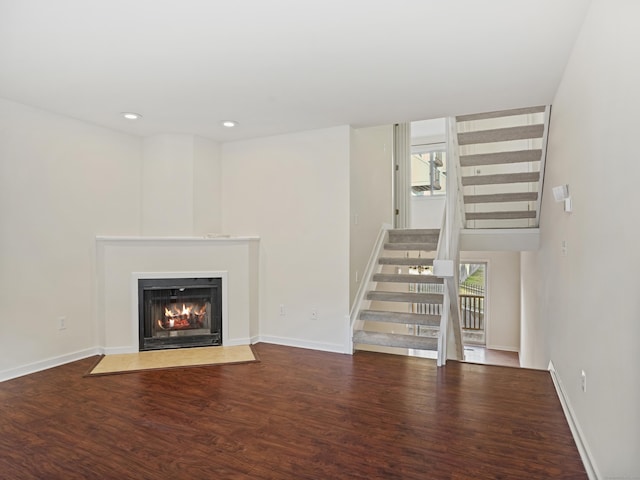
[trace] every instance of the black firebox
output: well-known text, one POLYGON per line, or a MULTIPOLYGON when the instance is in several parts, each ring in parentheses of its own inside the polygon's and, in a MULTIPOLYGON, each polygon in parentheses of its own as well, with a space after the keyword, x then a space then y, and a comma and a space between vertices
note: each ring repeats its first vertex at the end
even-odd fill
POLYGON ((200 346, 222 345, 222 278, 164 278, 162 279, 138 279, 139 326, 139 351, 200 346))

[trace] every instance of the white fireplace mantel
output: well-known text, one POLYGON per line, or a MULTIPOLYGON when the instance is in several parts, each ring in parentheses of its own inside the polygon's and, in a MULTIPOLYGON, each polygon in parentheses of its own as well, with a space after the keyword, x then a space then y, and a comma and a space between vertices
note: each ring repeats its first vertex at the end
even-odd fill
POLYGON ((258 254, 259 236, 210 235, 203 237, 148 237, 126 236, 96 236, 97 291, 96 296, 96 344, 106 353, 129 353, 138 351, 137 302, 137 278, 164 278, 190 276, 204 276, 224 278, 223 293, 223 345, 239 345, 251 343, 251 338, 258 335, 258 254))

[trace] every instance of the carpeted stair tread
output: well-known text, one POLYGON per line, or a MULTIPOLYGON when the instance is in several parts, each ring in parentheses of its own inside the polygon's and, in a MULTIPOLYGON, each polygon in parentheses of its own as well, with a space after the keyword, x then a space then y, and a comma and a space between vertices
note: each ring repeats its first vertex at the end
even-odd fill
POLYGON ((423 235, 439 235, 441 229, 410 229, 412 228, 404 229, 392 229, 388 230, 389 234, 402 234, 423 235))
POLYGON ((538 182, 540 178, 540 172, 525 172, 521 173, 512 173, 488 175, 462 176, 462 185, 465 186, 490 185, 498 184, 521 183, 538 182))
POLYGON ((542 149, 533 149, 531 150, 510 151, 504 152, 479 154, 465 155, 460 155, 460 163, 462 167, 467 167, 504 164, 528 162, 541 161, 542 149))
POLYGON ((467 204, 492 203, 513 202, 530 201, 536 201, 538 198, 538 192, 518 192, 514 193, 502 193, 478 195, 464 195, 464 203, 467 204))
POLYGON ((529 210, 527 211, 508 211, 486 212, 466 212, 466 220, 484 220, 519 219, 536 218, 536 210, 529 210))
POLYGON ((433 293, 396 292, 378 291, 368 291, 366 298, 369 300, 379 301, 402 302, 419 303, 442 304, 443 300, 443 294, 433 293))
POLYGON ((418 251, 435 251, 437 248, 437 242, 429 242, 425 243, 384 243, 384 250, 395 250, 418 251))
POLYGON ((378 273, 373 275, 373 282, 389 282, 410 283, 433 284, 444 284, 444 279, 430 275, 395 274, 378 273))
POLYGON ((359 319, 365 321, 385 322, 389 323, 410 324, 425 326, 436 327, 440 325, 441 319, 440 315, 397 312, 370 310, 362 310, 359 315, 359 319))
POLYGON ((542 138, 544 130, 544 124, 536 124, 523 126, 484 130, 458 133, 458 142, 460 146, 475 144, 479 144, 500 142, 525 139, 542 138))
POLYGON ((429 266, 433 265, 433 260, 435 260, 431 258, 391 257, 380 257, 377 262, 381 265, 388 265, 411 266, 429 266))
POLYGON ((362 331, 354 332, 353 340, 354 344, 361 344, 393 347, 426 350, 437 350, 438 344, 437 338, 433 338, 420 336, 407 335, 362 331))
POLYGON ((506 117, 511 116, 530 114, 541 113, 545 111, 545 106, 537 106, 533 107, 529 107, 505 110, 463 115, 455 117, 457 122, 462 122, 480 120, 506 117))
POLYGON ((394 229, 388 231, 388 243, 437 243, 440 233, 439 229, 394 229))

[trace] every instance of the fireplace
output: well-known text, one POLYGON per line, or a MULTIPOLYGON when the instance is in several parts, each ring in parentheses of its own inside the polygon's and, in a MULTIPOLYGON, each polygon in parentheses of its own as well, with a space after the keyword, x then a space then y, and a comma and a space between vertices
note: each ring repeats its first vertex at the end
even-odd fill
POLYGON ((147 279, 138 279, 139 335, 139 351, 176 348, 216 345, 222 345, 222 278, 149 278, 147 279))

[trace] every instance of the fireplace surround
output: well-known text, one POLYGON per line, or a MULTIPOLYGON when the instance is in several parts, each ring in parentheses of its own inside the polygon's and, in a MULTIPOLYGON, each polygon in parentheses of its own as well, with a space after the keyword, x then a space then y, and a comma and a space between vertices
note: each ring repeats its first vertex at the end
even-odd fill
POLYGON ((222 345, 222 278, 143 278, 138 280, 139 351, 200 346, 222 345))

